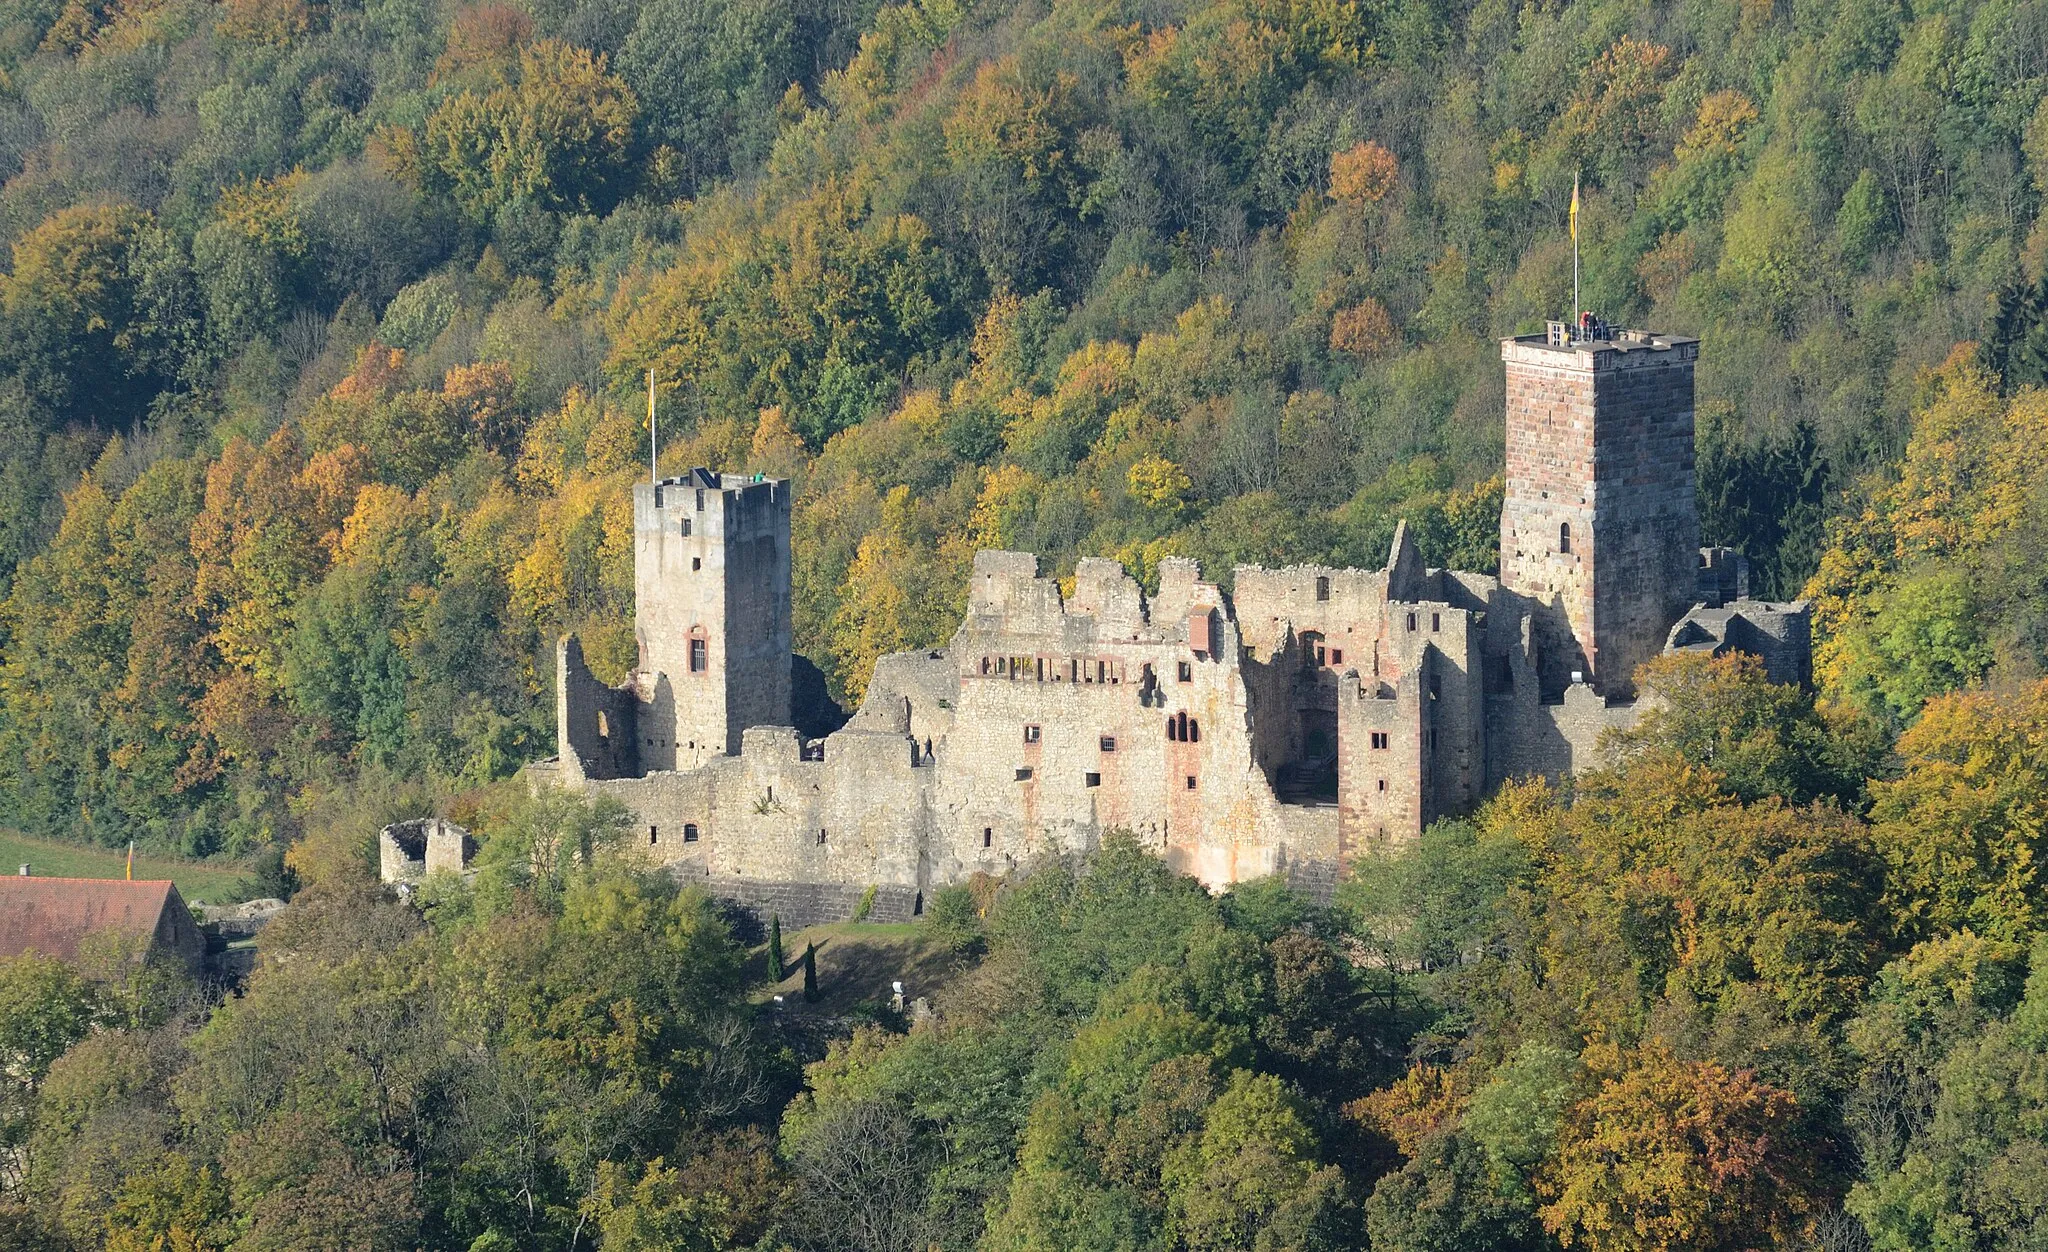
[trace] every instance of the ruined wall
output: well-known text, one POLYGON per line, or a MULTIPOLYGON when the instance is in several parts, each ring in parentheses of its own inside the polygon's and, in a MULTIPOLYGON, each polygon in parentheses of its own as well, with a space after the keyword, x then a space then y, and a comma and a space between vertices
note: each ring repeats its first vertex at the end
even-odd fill
POLYGON ((1811 631, 1812 609, 1808 602, 1771 603, 1743 600, 1733 606, 1750 629, 1731 641, 1739 648, 1757 655, 1764 663, 1766 672, 1772 682, 1811 689, 1813 685, 1811 631))
MULTIPOLYGON (((696 883, 723 900, 738 906, 754 927, 764 933, 772 919, 778 919, 785 931, 846 920, 854 915, 870 889, 870 885, 728 878, 714 883, 703 877, 680 874, 682 881, 696 883)), ((926 902, 924 893, 911 886, 875 884, 866 920, 881 924, 910 922, 922 915, 926 902)), ((802 954, 800 950, 786 954, 792 962, 802 954)))
POLYGON ((380 830, 378 840, 381 881, 388 884, 415 882, 434 872, 462 873, 467 870, 476 849, 475 841, 466 828, 441 818, 419 818, 387 825, 380 830))
POLYGON ((1775 683, 1811 688, 1811 606, 1803 601, 1784 603, 1741 600, 1719 607, 1697 607, 1674 624, 1666 644, 1666 651, 1704 651, 1717 656, 1732 650, 1745 652, 1760 658, 1769 679, 1775 683))
POLYGON ((1424 781, 1429 771, 1428 737, 1429 717, 1425 689, 1429 667, 1425 660, 1391 682, 1347 671, 1340 682, 1338 717, 1342 767, 1339 776, 1340 839, 1338 860, 1347 861, 1418 833, 1427 818, 1424 781))
POLYGON ((1191 561, 1164 562, 1161 593, 1147 606, 1134 582, 1114 562, 1088 561, 1077 573, 1074 603, 1063 604, 1056 581, 1037 577, 1035 557, 984 552, 975 563, 968 615, 948 650, 958 664, 958 708, 938 753, 936 809, 944 845, 934 854, 945 873, 997 872, 1046 851, 1086 851, 1108 828, 1127 828, 1183 870, 1216 884, 1271 872, 1282 863, 1289 835, 1269 782, 1256 763, 1237 625, 1219 588, 1203 581, 1191 561))
POLYGON ((1086 852, 1111 828, 1125 827, 1179 868, 1217 885, 1335 856, 1335 824, 1311 819, 1288 822, 1250 751, 1251 717, 1236 628, 1222 593, 1187 562, 1169 562, 1168 593, 1148 609, 1134 581, 1112 562, 1090 562, 1080 573, 1071 607, 1028 555, 985 553, 977 560, 969 613, 949 650, 886 658, 850 725, 812 748, 786 728, 751 728, 739 756, 710 760, 701 768, 592 782, 592 789, 617 796, 636 812, 649 855, 715 887, 744 880, 898 886, 918 892, 983 871, 1001 874, 1046 853, 1086 852))
POLYGON ((1488 698, 1490 788, 1515 779, 1540 778, 1555 782, 1602 762, 1601 739, 1607 730, 1632 727, 1641 714, 1636 701, 1610 703, 1589 684, 1572 684, 1558 701, 1541 700, 1533 684, 1488 698))
POLYGON ((573 636, 563 636, 557 643, 556 672, 559 763, 564 778, 570 781, 630 777, 640 772, 637 732, 639 703, 632 691, 609 688, 594 678, 585 662, 579 641, 573 636))
POLYGON ((740 753, 691 770, 591 783, 592 791, 617 797, 636 814, 635 840, 651 859, 718 883, 737 879, 923 886, 929 873, 924 851, 930 846, 929 766, 913 764, 908 737, 849 728, 826 738, 823 759, 807 759, 801 739, 788 727, 755 727, 746 732, 740 753))
POLYGON ((1268 770, 1279 747, 1299 751, 1299 727, 1326 707, 1338 726, 1345 671, 1356 671, 1358 688, 1388 700, 1407 677, 1428 670, 1420 689, 1423 745, 1412 755, 1371 750, 1373 729, 1392 735, 1400 723, 1379 724, 1371 710, 1351 709, 1352 721, 1340 737, 1338 783, 1348 841, 1361 829, 1390 838, 1412 838, 1429 820, 1474 805, 1488 786, 1486 691, 1488 638, 1484 609, 1499 588, 1484 576, 1456 576, 1422 567, 1404 527, 1398 528, 1386 570, 1377 573, 1310 567, 1238 570, 1236 603, 1242 620, 1318 680, 1288 687, 1251 665, 1259 718, 1281 721, 1285 734, 1261 725, 1254 741, 1268 770))

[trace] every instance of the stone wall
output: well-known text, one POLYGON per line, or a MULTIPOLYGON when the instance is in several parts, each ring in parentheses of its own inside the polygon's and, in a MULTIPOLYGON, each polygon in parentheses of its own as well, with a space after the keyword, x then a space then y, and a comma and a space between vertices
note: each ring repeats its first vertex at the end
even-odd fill
POLYGON ((574 781, 631 777, 641 772, 636 739, 639 703, 633 691, 609 688, 597 680, 587 667, 578 639, 567 635, 558 641, 556 663, 558 755, 565 777, 574 781))
POLYGON ((1224 595, 1189 561, 1164 562, 1160 595, 1147 605, 1135 582, 1114 562, 1090 561, 1077 571, 1074 603, 1063 603, 1056 581, 1038 577, 1035 557, 986 552, 976 560, 968 615, 948 650, 957 663, 957 709, 938 751, 936 810, 944 843, 934 856, 947 875, 1002 871, 1046 851, 1086 851, 1110 828, 1124 828, 1157 845, 1177 868, 1219 884, 1272 871, 1288 838, 1278 802, 1253 748, 1252 710, 1236 619, 1224 595))
POLYGON ((475 840, 465 828, 441 818, 421 818, 391 824, 382 828, 378 838, 380 881, 390 884, 415 882, 434 872, 462 873, 467 869, 476 849, 475 840))
POLYGON ((1594 540, 1595 647, 1594 686, 1609 697, 1630 693, 1636 667, 1660 653, 1672 621, 1693 604, 1700 558, 1694 462, 1694 343, 1681 341, 1670 347, 1615 348, 1595 353, 1597 486, 1594 540))
POLYGON ((1669 651, 1705 651, 1715 656, 1728 651, 1746 652, 1761 659, 1771 682, 1810 688, 1812 684, 1811 663, 1811 606, 1805 601, 1782 603, 1740 600, 1718 607, 1699 606, 1688 613, 1673 626, 1665 647, 1669 651))
MULTIPOLYGON (((765 933, 772 919, 778 919, 785 933, 802 928, 847 920, 855 916, 870 885, 733 878, 716 880, 686 871, 676 874, 682 881, 702 886, 714 896, 738 908, 748 927, 765 933)), ((866 920, 877 924, 906 923, 921 917, 926 903, 924 895, 914 887, 876 884, 866 920)), ((801 952, 786 952, 787 959, 795 960, 801 952)))

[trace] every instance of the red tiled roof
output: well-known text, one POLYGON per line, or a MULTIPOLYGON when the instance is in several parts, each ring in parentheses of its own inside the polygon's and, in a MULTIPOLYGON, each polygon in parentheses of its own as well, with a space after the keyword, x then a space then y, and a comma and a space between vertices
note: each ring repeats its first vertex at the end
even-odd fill
POLYGON ((29 876, 0 876, 0 959, 8 959, 30 950, 67 961, 76 955, 80 942, 91 935, 112 930, 138 935, 157 937, 165 914, 174 900, 182 913, 184 905, 171 881, 137 881, 29 876))

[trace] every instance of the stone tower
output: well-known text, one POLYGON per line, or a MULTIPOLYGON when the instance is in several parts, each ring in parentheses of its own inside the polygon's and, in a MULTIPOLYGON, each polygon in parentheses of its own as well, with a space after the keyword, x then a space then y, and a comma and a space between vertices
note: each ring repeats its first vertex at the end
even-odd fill
POLYGON ((635 486, 636 636, 639 650, 637 744, 640 772, 694 768, 714 756, 738 752, 746 727, 788 725, 791 719, 791 630, 790 487, 787 480, 718 473, 699 468, 680 478, 635 486))
POLYGON ((1544 333, 1502 341, 1506 375, 1506 483, 1501 528, 1501 582, 1541 606, 1534 621, 1544 695, 1556 697, 1579 671, 1605 697, 1628 695, 1636 667, 1660 652, 1672 625, 1692 606, 1700 557, 1695 493, 1694 374, 1698 343, 1688 338, 1622 330, 1601 341, 1577 338, 1560 322, 1544 333))

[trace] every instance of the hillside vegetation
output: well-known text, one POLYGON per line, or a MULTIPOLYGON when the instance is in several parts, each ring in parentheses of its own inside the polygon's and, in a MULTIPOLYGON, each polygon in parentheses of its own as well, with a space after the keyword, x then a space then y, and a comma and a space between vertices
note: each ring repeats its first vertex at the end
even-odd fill
POLYGON ((217 1005, 162 969, 24 958, 0 966, 0 1248, 94 1252, 737 1249, 1502 1252, 2022 1252, 2048 1239, 2048 312, 2048 0, 1623 3, 1289 0, 844 3, 696 0, 438 6, 430 0, 0 0, 0 703, 0 814, 40 837, 243 858, 295 905, 267 930, 246 994, 217 1005), (1516 783, 1475 814, 1357 866, 1326 909, 1263 881, 1215 898, 1118 837, 1088 856, 933 894, 917 959, 947 949, 934 1020, 914 1028, 858 992, 902 974, 832 964, 819 1002, 777 1014, 766 972, 708 900, 634 860, 619 810, 525 787, 512 774, 552 750, 552 641, 574 629, 605 678, 631 663, 630 485, 647 471, 646 372, 659 383, 666 472, 701 463, 795 479, 795 638, 839 698, 858 699, 876 655, 950 635, 976 547, 1119 557, 1149 580, 1160 559, 1375 564, 1404 516, 1431 564, 1491 568, 1500 503, 1502 381, 1495 339, 1568 310, 1575 176, 1588 304, 1613 321, 1700 336, 1700 499, 1707 540, 1742 548, 1767 594, 1815 599, 1820 693, 1773 687, 1743 659, 1666 658, 1641 677, 1659 708, 1568 789, 1516 783), (479 875, 398 903, 372 882, 375 827, 433 809, 479 832, 479 875))
POLYGON ((199 854, 273 852, 359 787, 473 788, 551 751, 551 641, 576 629, 605 677, 630 665, 629 484, 646 466, 645 371, 662 390, 666 470, 702 463, 796 477, 796 640, 843 700, 858 699, 874 656, 949 635, 975 547, 1033 549, 1058 573, 1083 554, 1116 555, 1147 577, 1160 557, 1376 564, 1404 515, 1432 563, 1493 566, 1503 403, 1495 337, 1568 309, 1570 186, 1582 178, 1585 302, 1613 320, 1702 336, 1700 440, 1705 538, 1747 550, 1768 593, 1791 596, 1818 570, 1833 688, 1902 726, 1924 698, 2006 669, 2023 681, 2043 659, 2034 383, 2048 377, 2040 181, 2048 175, 2048 13, 2031 4, 1443 4, 1437 0, 836 6, 757 0, 488 4, 20 0, 0 21, 0 228, 13 258, 0 287, 0 651, 0 802, 29 830, 199 854))
POLYGON ((247 992, 214 1006, 166 970, 20 959, 0 965, 0 1250, 50 1252, 544 1249, 1068 1252, 1756 1252, 2026 1252, 2048 1226, 2048 883, 2041 878, 2048 785, 2048 688, 1937 697, 1898 742, 1896 772, 1874 780, 1871 728, 1767 682, 1753 660, 1688 656, 1657 662, 1645 680, 1669 700, 1570 794, 1513 784, 1470 820, 1433 825, 1415 845, 1362 860, 1325 909, 1266 879, 1215 897, 1121 835, 1084 857, 936 892, 920 926, 782 933, 782 969, 736 943, 708 897, 640 864, 630 817, 612 804, 505 785, 464 814, 484 836, 474 884, 436 875, 406 904, 371 880, 368 825, 326 827, 298 847, 309 884, 264 932, 247 992), (898 978, 937 1015, 908 1023, 887 1002, 898 978))

